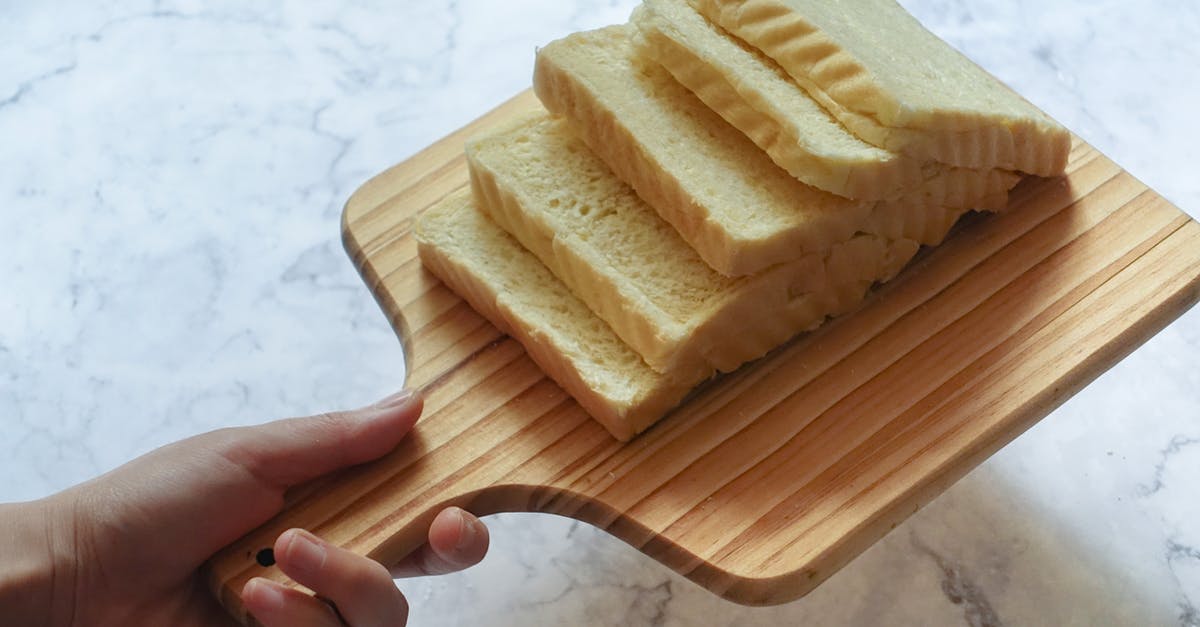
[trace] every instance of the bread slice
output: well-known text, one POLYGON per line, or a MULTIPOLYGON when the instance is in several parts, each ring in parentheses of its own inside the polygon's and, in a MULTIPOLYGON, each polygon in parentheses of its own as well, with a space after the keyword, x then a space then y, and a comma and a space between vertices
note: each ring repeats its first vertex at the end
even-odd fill
POLYGON ((912 240, 890 241, 877 235, 857 235, 755 275, 733 278, 717 273, 665 222, 575 136, 565 122, 540 112, 467 144, 467 154, 473 188, 484 211, 537 257, 656 371, 675 373, 686 379, 705 376, 715 370, 728 371, 763 354, 800 331, 815 327, 828 314, 857 302, 873 281, 892 277, 919 248, 912 240))
POLYGON ((517 339, 536 363, 617 439, 624 441, 643 430, 680 401, 702 378, 681 379, 654 372, 527 250, 479 211, 467 187, 450 195, 420 215, 415 232, 422 264, 502 331, 517 339))
POLYGON ((705 105, 660 66, 637 55, 632 42, 636 28, 627 25, 574 34, 539 50, 534 75, 534 89, 547 108, 566 117, 588 145, 689 243, 712 268, 728 276, 747 275, 825 249, 872 224, 875 212, 886 216, 886 222, 925 221, 929 207, 968 208, 987 198, 1001 203, 1018 178, 1013 172, 952 169, 931 179, 900 200, 876 203, 842 198, 801 183, 778 166, 748 138, 705 105))
POLYGON ((921 161, 865 143, 849 132, 772 61, 714 26, 684 0, 645 0, 630 20, 638 27, 645 53, 666 68, 680 82, 728 122, 748 136, 781 167, 806 184, 851 199, 879 200, 894 197, 923 181, 921 161))
POLYGON ((929 31, 893 0, 689 0, 704 16, 774 59, 782 68, 851 131, 873 145, 922 159, 930 159, 967 168, 1004 168, 1044 176, 1060 175, 1064 170, 1071 141, 1065 129, 929 31))

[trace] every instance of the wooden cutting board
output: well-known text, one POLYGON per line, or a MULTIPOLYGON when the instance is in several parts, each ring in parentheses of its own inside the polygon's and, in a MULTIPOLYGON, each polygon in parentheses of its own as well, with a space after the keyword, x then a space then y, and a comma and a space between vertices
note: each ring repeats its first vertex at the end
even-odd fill
POLYGON ((968 218, 942 246, 926 253, 857 310, 707 386, 667 418, 628 444, 617 443, 531 361, 518 343, 502 335, 420 266, 410 229, 417 213, 468 182, 463 139, 540 105, 528 91, 367 183, 347 202, 343 224, 345 246, 397 332, 411 336, 409 385, 426 391, 426 413, 412 436, 387 458, 292 492, 285 512, 218 555, 211 564, 211 582, 225 606, 244 619, 238 592, 250 576, 263 575, 286 582, 277 568, 259 566, 255 557, 288 527, 303 527, 386 564, 396 561, 420 543, 434 514, 453 503, 480 515, 504 511, 550 512, 598 525, 722 597, 744 604, 776 604, 802 596, 1200 299, 1200 226, 1088 145, 1076 139, 1065 179, 1028 179, 1014 190, 1009 212, 968 218))

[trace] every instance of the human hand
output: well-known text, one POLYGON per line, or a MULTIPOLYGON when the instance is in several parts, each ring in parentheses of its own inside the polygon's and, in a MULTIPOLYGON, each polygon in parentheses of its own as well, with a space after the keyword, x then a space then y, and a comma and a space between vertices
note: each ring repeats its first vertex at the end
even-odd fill
MULTIPOLYGON (((282 508, 285 488, 341 468, 378 458, 393 449, 414 424, 421 411, 420 398, 401 393, 363 409, 215 431, 165 446, 102 476, 41 501, 0 506, 0 613, 20 625, 152 625, 209 626, 233 624, 207 589, 199 568, 211 555, 269 519, 282 508)), ((461 509, 447 508, 431 524, 427 543, 390 570, 378 563, 324 542, 307 531, 292 529, 280 535, 273 548, 281 571, 329 603, 262 578, 251 579, 242 591, 246 608, 267 627, 345 625, 361 627, 404 625, 408 606, 391 577, 448 573, 477 563, 487 551, 488 533, 481 521, 461 509)))

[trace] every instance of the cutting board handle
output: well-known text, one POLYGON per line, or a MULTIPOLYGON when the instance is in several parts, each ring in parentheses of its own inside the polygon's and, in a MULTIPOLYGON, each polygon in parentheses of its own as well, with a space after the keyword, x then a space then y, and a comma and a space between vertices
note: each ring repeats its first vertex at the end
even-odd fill
POLYGON ((227 611, 246 625, 257 624, 244 608, 240 594, 247 580, 258 575, 291 586, 296 586, 275 564, 271 546, 282 532, 293 527, 307 528, 331 542, 371 557, 386 565, 394 564, 424 543, 429 526, 438 512, 451 504, 482 515, 472 504, 473 498, 484 491, 462 482, 440 489, 436 470, 444 466, 440 460, 458 457, 458 447, 431 449, 424 444, 419 426, 395 451, 379 461, 342 472, 292 489, 287 495, 285 509, 273 519, 214 556, 207 565, 208 584, 227 611))
POLYGON ((380 459, 291 489, 286 496, 284 509, 274 518, 215 555, 206 567, 209 585, 224 607, 245 625, 256 624, 243 607, 240 591, 251 577, 260 576, 296 587, 274 563, 270 549, 280 534, 293 527, 306 528, 330 542, 391 566, 425 543, 430 523, 443 508, 456 505, 479 516, 506 511, 557 512, 585 519, 610 516, 597 500, 561 488, 565 468, 578 468, 579 445, 602 456, 620 445, 541 373, 516 342, 485 326, 487 334, 479 337, 477 347, 459 346, 457 352, 469 351, 472 358, 456 360, 462 366, 430 379, 417 372, 413 382, 424 390, 425 410, 415 429, 392 452, 380 459))

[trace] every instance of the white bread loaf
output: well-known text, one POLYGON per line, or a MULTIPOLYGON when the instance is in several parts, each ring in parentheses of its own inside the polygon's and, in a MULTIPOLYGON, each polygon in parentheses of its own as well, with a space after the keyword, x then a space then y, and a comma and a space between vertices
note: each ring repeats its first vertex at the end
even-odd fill
POLYGON ((789 75, 857 136, 876 146, 911 156, 969 168, 1001 168, 1045 176, 1059 175, 1064 171, 1071 140, 1065 129, 929 31, 893 0, 688 0, 707 18, 776 61, 789 75))
MULTIPOLYGON (((1003 162, 1006 153, 1054 169, 1053 136, 1006 119, 1010 151, 1001 132, 962 125, 923 127, 892 127, 863 117, 818 89, 812 95, 852 130, 864 127, 874 148, 853 137, 811 103, 790 108, 801 95, 794 83, 762 54, 688 11, 681 29, 645 16, 683 11, 682 0, 647 0, 650 7, 634 14, 647 36, 638 49, 631 25, 578 34, 545 47, 538 56, 535 87, 546 106, 566 119, 535 113, 467 144, 473 194, 459 189, 419 217, 415 231, 422 263, 504 332, 519 340, 536 363, 618 439, 629 440, 674 407, 701 381, 766 353, 797 333, 856 307, 872 283, 893 277, 924 243, 938 243, 969 207, 1001 208, 1018 177, 1012 172, 915 165, 931 158, 1003 162), (843 198, 801 183, 797 177, 843 194, 867 196, 871 200, 843 198), (1043 144, 1030 150, 1021 143, 1031 138, 1043 144), (689 88, 722 113, 715 114, 689 88), (661 59, 670 72, 644 56, 661 59), (795 142, 800 152, 779 145, 795 142)), ((808 0, 752 0, 748 2, 687 1, 730 23, 758 24, 764 50, 788 44, 770 40, 796 24, 792 10, 808 0), (734 7, 774 7, 748 16, 734 7)))

